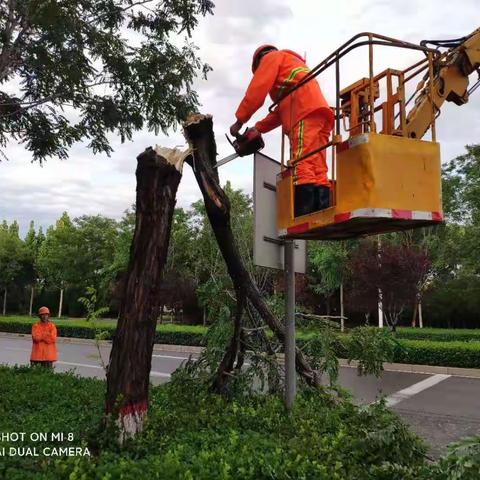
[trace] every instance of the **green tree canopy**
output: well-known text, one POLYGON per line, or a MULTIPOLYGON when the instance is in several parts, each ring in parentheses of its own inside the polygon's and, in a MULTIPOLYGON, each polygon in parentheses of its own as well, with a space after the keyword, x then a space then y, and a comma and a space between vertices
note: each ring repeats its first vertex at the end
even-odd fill
POLYGON ((11 139, 24 143, 35 159, 41 161, 50 156, 66 157, 68 149, 75 141, 87 140, 92 151, 110 153, 112 149, 107 134, 111 132, 119 135, 123 141, 131 138, 133 131, 144 128, 157 132, 169 128, 198 104, 197 94, 191 88, 194 77, 209 70, 197 57, 196 47, 188 40, 200 16, 211 13, 214 6, 210 0, 50 0, 13 0, 4 3, 0 11, 0 87, 0 144, 4 146, 11 139), (178 39, 181 34, 186 38, 183 42, 178 39))

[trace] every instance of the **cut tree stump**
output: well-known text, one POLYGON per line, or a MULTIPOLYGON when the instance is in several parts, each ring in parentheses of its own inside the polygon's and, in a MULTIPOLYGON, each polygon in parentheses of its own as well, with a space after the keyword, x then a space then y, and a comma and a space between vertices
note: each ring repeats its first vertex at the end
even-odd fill
POLYGON ((130 260, 123 290, 117 329, 113 342, 107 374, 107 386, 106 407, 107 421, 113 419, 119 424, 121 435, 120 442, 141 430, 148 405, 148 390, 156 323, 162 301, 160 293, 162 271, 166 261, 177 189, 182 175, 183 162, 189 152, 160 148, 149 148, 137 158, 136 226, 130 252, 130 260))

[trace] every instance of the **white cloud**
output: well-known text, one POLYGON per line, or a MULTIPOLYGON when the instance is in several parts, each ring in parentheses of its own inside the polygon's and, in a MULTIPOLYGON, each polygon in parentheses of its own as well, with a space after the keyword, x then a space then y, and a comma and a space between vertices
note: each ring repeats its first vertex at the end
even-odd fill
MULTIPOLYGON (((251 53, 259 44, 270 43, 306 54, 308 63, 313 66, 355 34, 364 31, 372 31, 416 43, 425 38, 454 38, 470 33, 478 26, 478 0, 440 3, 434 0, 338 0, 334 2, 313 2, 309 0, 246 0, 227 2, 218 0, 214 16, 202 20, 193 38, 200 48, 200 56, 214 68, 207 81, 197 80, 196 85, 202 105, 201 112, 213 114, 219 158, 232 152, 223 135, 234 120, 234 112, 251 77, 251 53)), ((101 213, 118 219, 134 200, 136 156, 150 145, 174 146, 184 144, 180 129, 166 137, 143 131, 135 134, 132 142, 121 144, 118 139, 113 139, 114 152, 110 159, 104 155, 94 156, 81 144, 73 148, 67 161, 50 160, 42 167, 30 163, 31 157, 21 146, 11 145, 5 150, 11 161, 0 163, 2 186, 0 190, 0 218, 17 219, 25 230, 30 219, 44 225, 52 224, 65 209, 73 216, 101 213)), ((480 92, 476 91, 468 105, 460 107, 448 104, 443 108, 438 123, 437 134, 442 146, 442 157, 446 160, 462 153, 464 144, 480 143, 480 123, 477 118, 480 107, 480 92)), ((252 191, 252 159, 238 159, 220 170, 221 181, 230 180, 234 187, 252 191)), ((190 168, 186 166, 177 197, 177 206, 187 207, 201 196, 190 168)), ((375 71, 390 67, 404 67, 412 61, 412 53, 384 50, 376 54, 375 71)), ((342 65, 342 87, 366 74, 365 55, 360 52, 342 65)), ((280 147, 280 133, 274 132, 265 137, 267 145, 264 153, 278 158, 280 147)), ((334 104, 333 75, 323 75, 320 80, 328 100, 334 104)), ((267 103, 256 119, 266 112, 267 103)))

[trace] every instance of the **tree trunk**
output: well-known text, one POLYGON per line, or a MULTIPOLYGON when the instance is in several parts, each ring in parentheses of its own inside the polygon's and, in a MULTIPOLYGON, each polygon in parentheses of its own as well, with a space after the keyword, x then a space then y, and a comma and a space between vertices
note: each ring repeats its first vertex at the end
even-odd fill
POLYGON ((60 292, 59 304, 58 313, 58 318, 60 318, 62 314, 63 303, 64 289, 65 288, 61 287, 60 292))
POLYGON ((345 327, 344 308, 344 296, 343 281, 340 285, 340 306, 341 326, 341 332, 344 332, 345 327))
MULTIPOLYGON (((284 345, 285 333, 284 327, 272 313, 265 302, 253 280, 243 264, 230 224, 230 201, 219 184, 218 170, 213 168, 216 162, 216 146, 213 130, 212 117, 198 114, 190 117, 184 127, 184 133, 195 155, 185 160, 191 166, 202 193, 208 217, 218 244, 234 286, 237 296, 237 305, 239 309, 244 296, 250 302, 277 337, 280 342, 284 345)), ((233 365, 231 359, 237 359, 239 351, 239 343, 236 339, 241 317, 237 312, 235 319, 235 335, 225 354, 224 359, 218 372, 218 377, 223 377, 229 374, 233 365)), ((320 379, 316 372, 309 366, 302 352, 297 347, 296 352, 296 369, 310 385, 320 385, 320 379)), ((224 384, 222 379, 217 379, 214 383, 214 388, 224 384)))
POLYGON ((33 312, 33 308, 34 292, 34 287, 32 284, 31 289, 31 291, 29 307, 29 316, 32 316, 33 312))
POLYGON ((134 236, 130 250, 130 259, 121 301, 117 331, 113 342, 107 374, 106 417, 116 421, 120 428, 121 434, 120 441, 135 434, 141 430, 148 407, 148 389, 156 322, 160 307, 166 300, 160 298, 162 271, 166 261, 176 194, 181 177, 183 162, 188 152, 158 148, 154 150, 149 148, 137 158, 138 163, 137 168, 136 223, 134 236))
POLYGON ((419 326, 421 328, 423 328, 423 323, 422 308, 422 304, 421 299, 418 303, 418 308, 419 326))
POLYGON ((418 306, 418 302, 416 298, 415 301, 414 308, 411 325, 414 329, 416 327, 417 317, 418 306))
POLYGON ((7 315, 6 314, 6 309, 7 293, 7 289, 5 286, 4 290, 3 307, 3 316, 7 315))
POLYGON ((383 307, 382 292, 380 288, 378 290, 378 326, 379 328, 383 328, 384 324, 384 314, 383 307))

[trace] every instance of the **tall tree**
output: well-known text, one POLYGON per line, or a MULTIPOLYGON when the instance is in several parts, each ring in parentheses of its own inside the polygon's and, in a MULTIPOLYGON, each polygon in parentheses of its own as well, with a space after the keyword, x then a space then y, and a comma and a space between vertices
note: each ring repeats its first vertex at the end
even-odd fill
POLYGON ((30 289, 29 314, 31 317, 33 313, 33 305, 35 290, 37 287, 43 283, 44 279, 41 274, 39 266, 39 256, 41 247, 45 239, 42 228, 41 226, 36 233, 34 221, 31 221, 29 228, 24 241, 28 256, 28 269, 26 273, 26 282, 30 289))
POLYGON ((77 241, 75 227, 65 211, 59 220, 57 220, 56 225, 48 228, 45 240, 40 247, 38 261, 39 269, 48 284, 54 286, 59 289, 60 293, 59 298, 58 317, 61 317, 63 309, 63 301, 65 288, 70 284, 75 283, 78 278, 78 273, 75 266, 75 260, 79 253, 79 242, 77 241))
POLYGON ((3 295, 2 304, 2 315, 6 314, 8 288, 16 282, 24 269, 28 260, 27 251, 23 242, 19 237, 19 231, 18 224, 15 220, 9 227, 5 220, 0 227, 0 287, 3 295))
POLYGON ((66 157, 68 149, 74 142, 88 139, 88 146, 95 152, 112 152, 107 133, 112 132, 123 140, 131 138, 133 131, 145 128, 157 132, 171 127, 197 105, 197 95, 191 88, 194 77, 209 70, 197 57, 195 47, 188 39, 200 16, 211 13, 214 5, 210 0, 81 0, 9 0, 2 3, 0 11, 0 84, 6 86, 0 92, 0 144, 4 145, 11 139, 24 143, 35 159, 41 161, 50 156, 66 157), (184 34, 187 39, 172 41, 172 36, 184 34))
POLYGON ((379 259, 377 244, 371 241, 364 241, 352 256, 349 266, 350 277, 347 293, 347 300, 351 310, 368 313, 376 309, 379 288, 382 292, 383 307, 388 322, 394 331, 399 319, 406 306, 412 303, 418 294, 420 286, 429 273, 430 263, 424 252, 415 248, 383 242, 379 259))
POLYGON ((349 256, 356 243, 352 241, 330 242, 314 242, 309 242, 308 251, 308 275, 309 285, 314 293, 324 295, 327 300, 327 315, 330 315, 330 300, 332 296, 336 291, 340 290, 340 296, 341 330, 344 331, 343 285, 349 256))
POLYGON ((90 215, 85 215, 74 219, 73 223, 75 227, 75 241, 78 243, 77 254, 74 260, 76 281, 75 284, 76 289, 84 290, 88 287, 92 287, 99 292, 100 301, 103 303, 107 295, 104 289, 105 279, 114 260, 115 252, 115 247, 118 234, 118 225, 116 221, 100 215, 88 216, 90 215))

